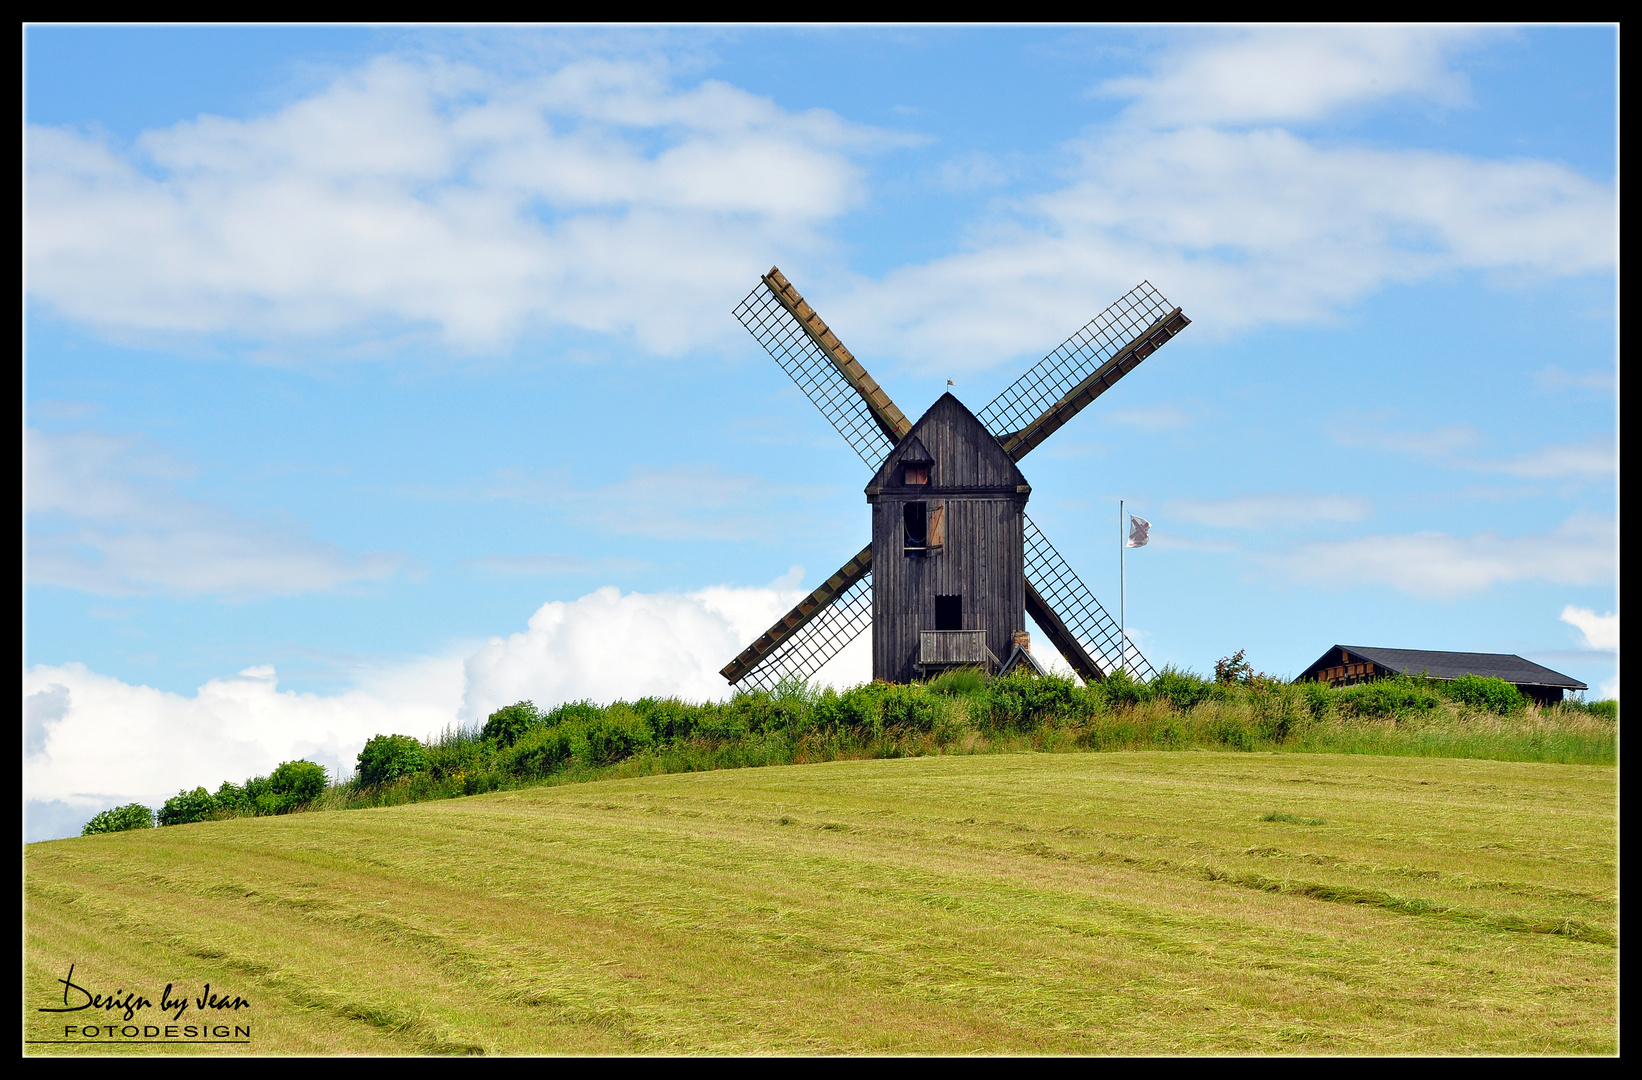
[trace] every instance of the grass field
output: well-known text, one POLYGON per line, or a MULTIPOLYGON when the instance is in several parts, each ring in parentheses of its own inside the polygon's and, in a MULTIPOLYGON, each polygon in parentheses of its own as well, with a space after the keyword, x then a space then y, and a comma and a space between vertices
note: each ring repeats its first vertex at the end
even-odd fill
MULTIPOLYGON (((389 808, 217 821, 36 844, 26 847, 25 1033, 38 1041, 117 1014, 36 1012, 61 997, 64 973, 92 991, 198 992, 203 982, 253 1003, 222 1022, 251 1026, 249 1046, 127 1048, 161 1052, 356 1053, 1614 1053, 1617 1049, 1617 781, 1611 766, 1348 755, 1187 751, 922 757, 660 775, 518 790, 389 808)), ((29 1053, 84 1052, 85 1045, 35 1043, 29 1053)), ((149 1009, 133 1023, 169 1023, 149 1009)))

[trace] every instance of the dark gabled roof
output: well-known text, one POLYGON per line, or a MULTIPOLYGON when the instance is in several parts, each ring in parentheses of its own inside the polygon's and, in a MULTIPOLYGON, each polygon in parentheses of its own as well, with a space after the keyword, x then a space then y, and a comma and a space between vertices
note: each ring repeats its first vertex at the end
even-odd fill
MULTIPOLYGON (((907 459, 917 463, 932 461, 931 452, 919 437, 929 426, 945 426, 956 440, 991 461, 1000 480, 1008 487, 1026 485, 1025 478, 998 440, 957 397, 948 392, 935 401, 882 462, 866 489, 870 493, 889 484, 897 466, 907 459)), ((930 439, 939 453, 944 441, 937 436, 930 439)), ((950 454, 952 440, 944 440, 950 454)))
POLYGON ((1532 685, 1582 690, 1588 689, 1586 684, 1513 654, 1499 654, 1380 648, 1335 645, 1299 677, 1304 679, 1321 669, 1340 664, 1339 655, 1342 650, 1353 657, 1353 661, 1370 661, 1394 673, 1417 676, 1422 674, 1437 679, 1453 679, 1465 675, 1494 677, 1519 685, 1532 685))

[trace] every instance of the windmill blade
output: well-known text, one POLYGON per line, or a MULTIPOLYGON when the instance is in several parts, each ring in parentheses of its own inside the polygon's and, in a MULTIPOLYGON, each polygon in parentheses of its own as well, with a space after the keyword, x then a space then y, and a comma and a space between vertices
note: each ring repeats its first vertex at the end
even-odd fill
POLYGON ((784 678, 807 679, 871 623, 872 608, 870 574, 873 549, 868 545, 720 671, 732 685, 772 689, 784 678))
POLYGON ((1011 385, 978 414, 978 419, 997 436, 1014 459, 1018 461, 1191 322, 1188 318, 1145 281, 1114 303, 1011 385))
MULTIPOLYGON (((1029 614, 1085 682, 1099 681, 1120 666, 1124 648, 1120 629, 1091 592, 1027 516, 1023 515, 1025 548, 1026 606, 1029 614)), ((1156 675, 1148 661, 1131 644, 1128 649, 1127 671, 1146 682, 1156 675)))
POLYGON ((893 447, 911 428, 910 422, 778 269, 773 267, 733 313, 804 392, 870 467, 876 468, 893 447))

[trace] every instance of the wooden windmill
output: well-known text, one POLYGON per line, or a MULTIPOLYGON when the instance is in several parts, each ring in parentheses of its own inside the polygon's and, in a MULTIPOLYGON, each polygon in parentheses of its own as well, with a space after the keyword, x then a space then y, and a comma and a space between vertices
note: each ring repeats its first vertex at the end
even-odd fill
POLYGON ((807 679, 870 625, 873 629, 873 677, 903 683, 958 664, 997 669, 1015 662, 1027 612, 1084 680, 1100 680, 1120 665, 1144 679, 1155 674, 1142 655, 1121 640, 1119 627, 1023 511, 1031 490, 1016 463, 1191 322, 1145 281, 1114 303, 1011 385, 976 415, 947 393, 915 423, 908 420, 779 270, 772 268, 734 313, 875 473, 865 491, 873 516, 872 541, 721 671, 736 687, 772 689, 784 679, 807 679))

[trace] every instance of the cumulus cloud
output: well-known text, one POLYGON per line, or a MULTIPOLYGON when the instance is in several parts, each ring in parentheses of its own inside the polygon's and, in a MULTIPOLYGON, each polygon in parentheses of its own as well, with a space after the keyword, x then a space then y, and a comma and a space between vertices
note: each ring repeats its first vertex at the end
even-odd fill
POLYGON ((1481 591, 1498 584, 1535 579, 1564 584, 1602 584, 1612 582, 1617 572, 1617 532, 1615 520, 1580 511, 1549 532, 1507 538, 1488 531, 1463 537, 1436 532, 1358 537, 1350 540, 1304 544, 1286 553, 1264 557, 1273 573, 1298 583, 1334 588, 1385 584, 1419 597, 1448 598, 1481 591))
POLYGON ((27 434, 28 577, 32 581, 106 594, 160 594, 241 598, 328 590, 352 581, 386 578, 403 560, 383 552, 354 556, 334 545, 315 540, 293 525, 249 518, 182 494, 177 485, 196 471, 141 439, 86 431, 56 434, 30 430, 27 434))
POLYGON ((1584 648, 1616 652, 1619 645, 1619 619, 1617 613, 1598 615, 1591 609, 1567 605, 1559 618, 1578 629, 1582 635, 1584 648))
POLYGON ((280 691, 272 666, 254 666, 231 676, 207 681, 191 697, 132 684, 93 672, 79 663, 34 666, 25 673, 25 799, 40 803, 61 803, 90 810, 137 799, 152 805, 185 787, 208 786, 267 772, 282 761, 307 757, 336 773, 351 773, 359 747, 373 734, 394 732, 424 736, 452 721, 461 701, 461 658, 447 658, 399 665, 361 678, 359 687, 331 696, 280 691))
MULTIPOLYGON (((816 110, 794 112, 720 81, 679 87, 659 65, 584 59, 539 77, 505 79, 450 65, 380 58, 272 115, 246 120, 205 117, 142 135, 129 151, 62 128, 29 130, 27 251, 30 294, 69 317, 114 333, 194 334, 342 342, 431 334, 459 351, 497 350, 528 328, 568 328, 629 336, 650 351, 668 355, 737 335, 722 312, 773 260, 828 267, 839 221, 868 197, 860 156, 907 140, 816 110)), ((1072 165, 1051 191, 992 203, 954 254, 890 271, 882 280, 833 276, 821 305, 857 348, 953 373, 1047 350, 1143 277, 1221 334, 1260 324, 1324 319, 1379 288, 1467 270, 1563 276, 1614 267, 1616 191, 1555 163, 1313 143, 1284 129, 1236 130, 1204 125, 1289 120, 1391 92, 1441 97, 1458 85, 1441 63, 1454 35, 1426 30, 1353 28, 1252 34, 1189 51, 1149 78, 1108 85, 1137 101, 1131 121, 1068 146, 1072 165)), ((990 183, 1004 176, 988 158, 949 161, 949 183, 990 183)))
POLYGON ((1156 125, 1297 122, 1317 120, 1346 107, 1397 97, 1414 98, 1454 107, 1470 102, 1466 80, 1448 67, 1447 55, 1478 37, 1475 30, 1429 26, 1341 26, 1337 27, 1273 27, 1220 35, 1162 54, 1152 75, 1107 80, 1097 89, 1100 95, 1130 100, 1130 121, 1156 125))
MULTIPOLYGON (((265 773, 282 761, 308 757, 338 774, 350 773, 363 742, 375 734, 398 733, 423 737, 450 724, 480 722, 495 708, 526 698, 543 707, 585 698, 600 702, 654 695, 720 701, 732 691, 717 671, 804 595, 801 567, 765 587, 715 587, 688 594, 640 594, 604 587, 573 601, 549 601, 535 612, 523 630, 447 656, 418 658, 357 669, 351 689, 330 695, 281 691, 272 666, 259 666, 204 683, 192 696, 131 684, 91 671, 81 664, 39 665, 25 672, 24 770, 31 839, 73 834, 98 809, 135 800, 154 806, 180 790, 265 773)), ((821 683, 852 684, 870 678, 870 635, 863 634, 817 674, 821 683)))
POLYGON ((671 354, 727 332, 723 300, 779 254, 816 248, 815 227, 857 204, 863 193, 850 153, 888 144, 889 137, 821 110, 794 113, 719 81, 678 89, 658 65, 585 59, 538 78, 499 81, 470 68, 383 57, 270 116, 244 120, 206 116, 142 135, 129 153, 93 136, 38 126, 28 131, 28 266, 31 294, 71 318, 115 332, 227 334, 270 337, 377 334, 422 327, 462 351, 494 350, 531 322, 632 335, 653 351, 671 354))
POLYGON ((1324 521, 1350 522, 1364 520, 1372 511, 1372 502, 1361 496, 1296 493, 1267 493, 1226 499, 1178 499, 1169 501, 1166 510, 1170 516, 1210 526, 1249 529, 1270 529, 1324 521))

